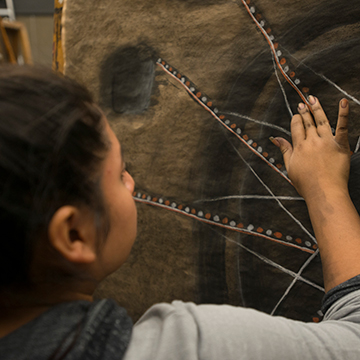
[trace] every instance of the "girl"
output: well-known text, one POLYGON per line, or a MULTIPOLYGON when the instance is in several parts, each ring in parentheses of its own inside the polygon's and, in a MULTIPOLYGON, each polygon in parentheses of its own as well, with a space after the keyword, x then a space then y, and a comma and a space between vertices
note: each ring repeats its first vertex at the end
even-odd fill
POLYGON ((176 301, 171 304, 158 304, 149 309, 133 328, 126 311, 110 300, 93 301, 92 294, 98 283, 124 263, 136 237, 136 210, 132 196, 134 181, 126 171, 119 143, 105 117, 86 90, 72 81, 43 69, 13 66, 0 68, 0 221, 2 234, 0 244, 0 359, 170 359, 360 359, 360 275, 360 219, 350 199, 347 188, 350 156, 347 134, 348 101, 344 99, 340 102, 338 125, 334 136, 319 102, 315 97, 309 97, 314 119, 305 104, 299 104, 299 114, 294 116, 291 125, 293 145, 281 138, 271 139, 282 151, 289 176, 307 204, 322 257, 326 295, 324 301, 325 320, 319 324, 308 324, 268 315, 254 310, 228 306, 198 305, 176 301))

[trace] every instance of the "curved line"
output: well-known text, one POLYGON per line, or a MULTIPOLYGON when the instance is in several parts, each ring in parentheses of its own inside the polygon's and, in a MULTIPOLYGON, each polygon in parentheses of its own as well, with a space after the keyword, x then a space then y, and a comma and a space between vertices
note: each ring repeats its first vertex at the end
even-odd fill
POLYGON ((279 205, 303 230, 316 245, 317 243, 316 238, 312 235, 298 219, 282 204, 280 200, 277 199, 275 195, 271 190, 260 177, 249 163, 245 161, 245 160, 237 149, 232 145, 235 151, 245 164, 250 170, 257 179, 274 198, 279 205))
POLYGON ((276 51, 272 43, 264 29, 262 28, 256 19, 251 12, 248 6, 245 1, 246 0, 241 0, 247 11, 253 20, 264 36, 270 47, 273 54, 274 54, 275 60, 277 64, 280 71, 289 84, 291 85, 298 94, 303 101, 307 104, 311 112, 311 107, 307 100, 302 93, 298 88, 287 75, 283 70, 276 54, 276 51))
POLYGON ((284 98, 285 103, 288 110, 291 118, 294 116, 291 109, 290 105, 287 98, 285 90, 280 80, 279 76, 277 72, 277 68, 274 57, 272 52, 271 51, 273 65, 275 74, 279 85, 284 98))
POLYGON ((274 200, 278 199, 279 200, 300 201, 304 201, 305 200, 301 197, 280 196, 276 196, 260 195, 230 195, 228 196, 224 196, 215 198, 207 199, 202 199, 194 201, 194 203, 207 202, 212 202, 224 200, 239 199, 248 199, 267 200, 274 200))
POLYGON ((288 294, 292 288, 295 284, 298 279, 300 278, 301 274, 310 263, 318 254, 319 250, 316 250, 305 262, 289 286, 285 291, 283 295, 273 309, 270 315, 274 315, 275 312, 280 305, 288 294))
POLYGON ((182 83, 180 79, 175 76, 162 65, 161 63, 157 62, 157 66, 158 65, 167 73, 180 83, 193 98, 206 110, 212 114, 215 119, 229 131, 232 133, 249 148, 252 152, 258 156, 268 164, 271 168, 277 172, 285 179, 291 184, 292 184, 291 180, 285 175, 277 168, 271 163, 261 154, 258 152, 250 145, 240 136, 228 126, 224 123, 221 120, 211 109, 206 106, 201 102, 199 100, 190 89, 189 89, 182 83))
POLYGON ((313 53, 302 60, 301 61, 298 59, 293 55, 289 53, 289 57, 290 56, 295 59, 298 63, 297 67, 295 68, 299 68, 299 66, 303 66, 310 70, 312 72, 317 76, 318 76, 328 83, 334 87, 340 92, 350 99, 354 101, 357 105, 360 105, 360 100, 359 100, 352 95, 347 92, 338 85, 324 75, 320 73, 317 72, 304 62, 309 58, 309 57, 327 50, 332 47, 334 47, 337 45, 332 45, 334 46, 329 47, 318 52, 313 53))
POLYGON ((290 136, 291 136, 291 132, 277 125, 273 124, 263 121, 254 119, 245 115, 239 114, 234 112, 222 111, 222 114, 235 116, 258 124, 273 128, 282 132, 290 136))
POLYGON ((248 248, 242 244, 233 240, 229 238, 224 235, 220 234, 221 235, 228 241, 234 243, 248 252, 257 257, 264 262, 270 265, 291 276, 299 280, 304 282, 313 287, 323 292, 325 292, 324 288, 305 278, 289 269, 286 268, 266 257, 248 248))
POLYGON ((360 135, 359 138, 358 138, 354 152, 355 153, 357 153, 360 147, 360 135))
POLYGON ((134 201, 158 207, 184 215, 204 223, 217 226, 230 230, 238 232, 263 238, 276 242, 283 245, 291 247, 296 248, 302 251, 313 254, 316 251, 309 249, 307 249, 297 245, 293 244, 277 239, 271 237, 263 234, 230 226, 231 225, 226 225, 209 220, 200 218, 197 216, 169 206, 138 198, 134 197, 134 201))
POLYGON ((350 94, 348 93, 339 86, 324 75, 319 73, 312 69, 308 66, 304 64, 307 67, 316 75, 323 79, 323 80, 327 82, 334 87, 340 92, 353 101, 358 105, 360 105, 360 101, 356 98, 350 94))

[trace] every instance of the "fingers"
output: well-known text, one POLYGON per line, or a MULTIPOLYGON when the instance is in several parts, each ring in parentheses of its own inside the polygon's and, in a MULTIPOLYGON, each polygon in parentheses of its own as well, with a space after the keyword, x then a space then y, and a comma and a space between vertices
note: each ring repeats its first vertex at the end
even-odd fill
POLYGON ((301 103, 298 106, 298 111, 302 118, 303 126, 305 129, 305 138, 307 134, 307 133, 312 131, 316 131, 316 129, 315 124, 308 108, 305 104, 301 103))
POLYGON ((296 147, 300 142, 301 141, 305 139, 305 130, 302 116, 298 114, 293 116, 291 123, 291 131, 293 146, 296 147))
POLYGON ((328 119, 318 99, 310 94, 309 99, 309 101, 311 105, 311 110, 312 110, 315 121, 316 122, 317 132, 320 137, 328 136, 332 136, 331 127, 329 123, 328 119))
POLYGON ((348 134, 348 122, 349 108, 349 104, 347 99, 342 99, 339 104, 339 109, 337 125, 335 135, 335 139, 338 144, 345 149, 349 149, 348 134))
MULTIPOLYGON (((286 140, 280 137, 270 139, 275 145, 279 147, 283 155, 286 168, 287 168, 294 149, 303 141, 313 134, 317 137, 330 137, 334 139, 332 135, 331 127, 323 109, 322 108, 318 99, 310 95, 309 100, 314 117, 315 123, 306 104, 300 103, 298 107, 299 113, 293 117, 291 123, 291 133, 293 146, 286 140)), ((335 140, 344 150, 349 151, 350 149, 348 139, 348 126, 349 104, 346 99, 341 99, 339 106, 339 112, 337 126, 335 134, 335 140)))
POLYGON ((278 138, 270 138, 270 139, 275 145, 279 147, 283 155, 283 157, 286 169, 288 169, 288 166, 291 155, 293 151, 293 148, 291 144, 286 140, 280 137, 276 137, 278 138))

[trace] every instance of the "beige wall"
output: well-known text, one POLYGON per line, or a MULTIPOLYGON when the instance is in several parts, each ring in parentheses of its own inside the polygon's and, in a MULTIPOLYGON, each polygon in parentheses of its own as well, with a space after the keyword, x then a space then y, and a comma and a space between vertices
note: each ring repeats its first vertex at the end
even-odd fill
POLYGON ((24 23, 28 31, 29 37, 34 63, 38 64, 47 65, 51 66, 52 62, 53 23, 53 16, 17 16, 16 20, 24 23))

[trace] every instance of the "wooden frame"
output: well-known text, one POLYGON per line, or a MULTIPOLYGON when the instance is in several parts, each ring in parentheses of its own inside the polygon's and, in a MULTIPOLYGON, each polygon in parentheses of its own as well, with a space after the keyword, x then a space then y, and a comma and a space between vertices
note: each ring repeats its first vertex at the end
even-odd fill
POLYGON ((21 55, 25 64, 33 64, 31 49, 29 40, 28 33, 24 24, 20 22, 16 21, 9 21, 0 19, 0 23, 1 37, 4 44, 6 54, 4 55, 5 62, 16 63, 19 61, 21 55))

